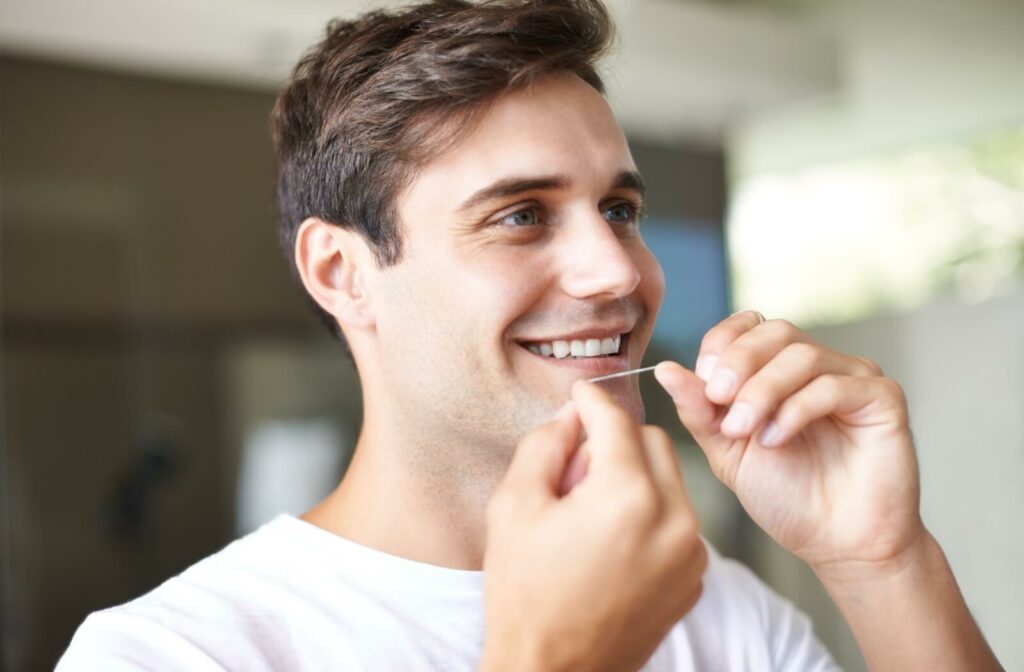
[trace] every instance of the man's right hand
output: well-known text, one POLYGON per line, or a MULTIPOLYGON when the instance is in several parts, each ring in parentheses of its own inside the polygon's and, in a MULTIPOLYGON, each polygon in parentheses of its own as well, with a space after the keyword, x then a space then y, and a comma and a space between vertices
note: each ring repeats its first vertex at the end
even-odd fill
POLYGON ((487 512, 487 544, 484 564, 486 635, 481 670, 615 670, 640 669, 673 625, 695 605, 701 593, 707 551, 698 535, 698 521, 689 503, 669 436, 658 427, 638 425, 602 388, 580 381, 573 388, 573 401, 553 420, 526 436, 520 443, 505 478, 494 493, 487 512), (576 447, 590 457, 586 477, 564 496, 558 496, 564 473, 576 447), (583 429, 587 440, 579 446, 583 429))

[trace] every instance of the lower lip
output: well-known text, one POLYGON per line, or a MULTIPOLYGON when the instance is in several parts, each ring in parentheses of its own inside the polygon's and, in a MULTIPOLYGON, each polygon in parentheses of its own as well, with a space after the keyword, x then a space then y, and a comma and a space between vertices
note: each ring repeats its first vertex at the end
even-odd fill
POLYGON ((551 356, 544 356, 533 352, 522 346, 523 351, 541 361, 574 372, 593 377, 629 370, 627 354, 627 340, 623 339, 619 353, 610 356, 574 358, 570 356, 561 359, 551 356))

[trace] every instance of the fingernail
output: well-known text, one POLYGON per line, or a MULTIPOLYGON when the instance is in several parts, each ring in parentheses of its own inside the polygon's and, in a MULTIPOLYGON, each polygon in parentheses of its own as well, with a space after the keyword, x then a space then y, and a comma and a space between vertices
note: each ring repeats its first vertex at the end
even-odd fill
POLYGON ((717 355, 704 355, 699 357, 695 365, 695 372, 698 377, 705 381, 705 383, 709 382, 718 359, 717 355))
POLYGON ((774 447, 777 443, 781 433, 781 429, 775 421, 769 421, 763 428, 758 437, 758 442, 765 447, 774 447))
POLYGON ((714 373, 706 388, 706 393, 708 397, 715 397, 719 398, 724 397, 731 393, 736 383, 736 374, 727 369, 720 368, 716 368, 714 373))
POLYGON ((752 417, 752 410, 748 403, 738 402, 732 406, 721 425, 721 429, 723 433, 740 435, 749 431, 749 427, 752 417))

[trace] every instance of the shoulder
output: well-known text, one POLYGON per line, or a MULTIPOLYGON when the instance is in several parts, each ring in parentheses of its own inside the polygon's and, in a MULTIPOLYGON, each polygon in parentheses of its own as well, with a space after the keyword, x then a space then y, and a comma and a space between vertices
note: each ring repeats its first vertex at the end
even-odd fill
POLYGON ((148 670, 154 672, 167 672, 183 670, 218 671, 225 669, 207 652, 174 629, 135 613, 130 608, 118 607, 91 614, 79 627, 68 648, 56 666, 55 672, 71 672, 104 669, 113 672, 148 670))
POLYGON ((785 604, 793 606, 775 593, 746 566, 735 560, 722 556, 711 544, 706 542, 708 553, 708 564, 704 577, 704 595, 707 599, 706 604, 717 612, 753 620, 760 627, 767 627, 778 606, 785 604))
POLYGON ((699 603, 684 620, 684 625, 702 641, 714 640, 721 646, 736 650, 755 651, 771 670, 838 670, 831 657, 815 635, 810 619, 789 601, 776 593, 742 563, 722 556, 708 543, 708 565, 704 578, 704 592, 699 603))
POLYGON ((263 669, 258 660, 242 660, 239 656, 259 656, 259 650, 252 647, 252 642, 268 642, 270 646, 281 631, 277 609, 283 596, 291 594, 286 585, 290 574, 287 569, 292 560, 275 521, 202 560, 148 593, 128 603, 93 613, 80 625, 57 667, 58 672, 101 669, 112 670, 186 670, 263 669))

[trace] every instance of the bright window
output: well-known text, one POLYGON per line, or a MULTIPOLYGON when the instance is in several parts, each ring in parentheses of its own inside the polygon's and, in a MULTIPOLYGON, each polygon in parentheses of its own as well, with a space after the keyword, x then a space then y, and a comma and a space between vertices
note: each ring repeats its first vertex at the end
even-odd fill
POLYGON ((757 308, 767 315, 785 317, 806 326, 855 320, 880 311, 908 310, 939 294, 954 292, 967 301, 981 301, 1024 282, 1024 127, 990 133, 967 141, 933 145, 885 155, 804 169, 796 172, 754 176, 735 184, 728 234, 735 308, 757 308))

